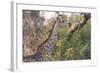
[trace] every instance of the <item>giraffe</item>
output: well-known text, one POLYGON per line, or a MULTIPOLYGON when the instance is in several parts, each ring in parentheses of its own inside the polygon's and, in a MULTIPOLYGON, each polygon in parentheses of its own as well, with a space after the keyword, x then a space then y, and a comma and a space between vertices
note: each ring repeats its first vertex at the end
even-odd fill
POLYGON ((54 42, 57 40, 58 36, 57 35, 60 28, 63 23, 64 22, 63 17, 62 15, 58 15, 56 18, 54 23, 53 24, 50 35, 48 37, 45 41, 38 46, 35 54, 27 57, 26 59, 26 63, 28 59, 28 63, 30 60, 30 62, 37 61, 49 61, 53 60, 50 58, 51 56, 51 54, 54 48, 54 42), (50 56, 48 59, 45 59, 45 55, 46 55, 50 56))

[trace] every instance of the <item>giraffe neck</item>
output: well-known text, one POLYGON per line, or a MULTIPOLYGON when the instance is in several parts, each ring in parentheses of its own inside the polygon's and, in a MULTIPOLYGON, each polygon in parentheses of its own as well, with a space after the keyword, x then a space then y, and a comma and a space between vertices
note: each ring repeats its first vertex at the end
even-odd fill
POLYGON ((60 24, 59 21, 57 21, 53 29, 52 34, 50 38, 50 40, 55 41, 57 40, 57 35, 60 28, 60 24))
MULTIPOLYGON (((34 55, 30 56, 30 60, 33 61, 46 61, 45 57, 45 53, 49 55, 51 55, 52 51, 54 48, 54 43, 57 39, 57 37, 58 39, 57 34, 60 28, 60 24, 61 24, 59 20, 56 20, 54 23, 53 27, 52 28, 51 34, 49 35, 48 39, 43 42, 37 49, 37 51, 34 55)), ((50 58, 49 59, 50 61, 50 58)), ((47 60, 48 60, 48 59, 47 58, 47 60)))
POLYGON ((56 20, 53 25, 51 31, 51 32, 47 39, 43 42, 37 47, 37 51, 41 50, 41 46, 42 48, 46 43, 50 42, 48 43, 55 42, 57 39, 57 34, 59 30, 60 26, 59 20, 56 20))

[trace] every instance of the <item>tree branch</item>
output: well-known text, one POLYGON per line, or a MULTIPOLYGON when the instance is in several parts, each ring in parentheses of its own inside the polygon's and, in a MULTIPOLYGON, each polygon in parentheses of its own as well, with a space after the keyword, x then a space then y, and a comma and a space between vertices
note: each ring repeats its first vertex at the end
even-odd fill
POLYGON ((68 30, 68 34, 73 34, 77 29, 81 29, 87 22, 90 18, 91 16, 91 14, 89 13, 80 13, 83 14, 84 18, 83 22, 79 23, 81 22, 77 22, 73 24, 72 24, 68 30))

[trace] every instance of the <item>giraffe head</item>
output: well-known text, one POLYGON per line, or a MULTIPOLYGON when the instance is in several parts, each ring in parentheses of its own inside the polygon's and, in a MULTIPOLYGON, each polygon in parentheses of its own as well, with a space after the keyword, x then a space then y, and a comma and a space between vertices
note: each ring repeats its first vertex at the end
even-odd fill
POLYGON ((59 25, 62 26, 63 26, 66 21, 64 17, 64 15, 61 15, 59 14, 56 19, 57 19, 59 25))

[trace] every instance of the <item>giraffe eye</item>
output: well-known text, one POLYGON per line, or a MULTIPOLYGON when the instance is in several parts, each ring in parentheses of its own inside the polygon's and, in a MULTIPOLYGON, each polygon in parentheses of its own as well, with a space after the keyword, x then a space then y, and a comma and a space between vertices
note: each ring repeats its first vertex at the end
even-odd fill
POLYGON ((64 20, 60 21, 63 22, 64 22, 64 20))

